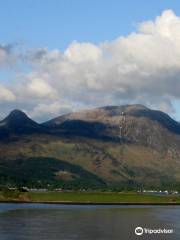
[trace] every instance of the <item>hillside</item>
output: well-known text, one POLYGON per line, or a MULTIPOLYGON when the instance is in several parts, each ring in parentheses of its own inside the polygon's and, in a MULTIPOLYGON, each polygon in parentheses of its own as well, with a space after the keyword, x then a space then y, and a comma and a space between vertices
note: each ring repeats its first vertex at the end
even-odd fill
POLYGON ((55 159, 42 157, 37 158, 33 158, 23 159, 17 159, 13 161, 7 161, 1 162, 0 169, 0 180, 1 184, 6 185, 7 181, 14 186, 18 185, 22 187, 24 186, 32 188, 33 187, 37 187, 41 188, 45 186, 51 187, 62 188, 92 188, 96 186, 99 187, 105 187, 105 183, 99 178, 95 175, 83 169, 79 166, 70 163, 55 159))
MULTIPOLYGON (((1 173, 6 172, 5 180, 11 182, 8 178, 8 169, 14 168, 18 161, 25 161, 28 167, 29 159, 36 158, 38 162, 33 162, 33 167, 39 170, 34 172, 37 176, 42 172, 46 171, 47 177, 47 181, 45 185, 52 180, 51 176, 53 175, 59 185, 64 181, 56 178, 57 168, 52 171, 54 165, 53 161, 50 163, 44 162, 48 167, 44 170, 43 165, 39 165, 38 159, 44 160, 48 158, 66 162, 75 166, 79 166, 90 174, 94 174, 89 176, 98 180, 93 183, 95 187, 99 183, 121 188, 162 188, 177 189, 180 185, 180 124, 161 111, 157 111, 149 109, 141 105, 127 105, 123 106, 111 106, 67 114, 56 118, 42 124, 38 124, 22 114, 15 114, 15 118, 9 117, 0 122, 0 135, 1 139, 0 144, 0 167, 1 173), (4 136, 4 129, 9 133, 4 136), (11 161, 14 165, 10 165, 11 161)), ((21 167, 17 172, 18 175, 23 175, 26 170, 21 167)), ((17 179, 13 181, 22 182, 22 179, 17 179)), ((16 169, 10 174, 16 175, 16 169)), ((66 186, 70 181, 66 178, 66 186)), ((59 172, 62 165, 58 165, 59 172)), ((82 181, 86 185, 85 181, 82 177, 82 181)), ((27 175, 29 180, 31 175, 27 175)), ((4 183, 2 179, 0 183, 4 183)), ((35 177, 36 181, 39 178, 35 177)))

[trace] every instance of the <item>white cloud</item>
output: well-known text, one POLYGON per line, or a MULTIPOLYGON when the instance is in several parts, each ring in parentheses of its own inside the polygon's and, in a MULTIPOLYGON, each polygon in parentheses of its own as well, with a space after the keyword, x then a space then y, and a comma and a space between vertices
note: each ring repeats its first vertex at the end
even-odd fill
POLYGON ((17 63, 18 56, 16 52, 15 54, 14 50, 13 52, 14 46, 13 44, 0 44, 0 67, 4 67, 6 66, 13 67, 11 66, 17 63))
POLYGON ((5 50, 1 48, 0 49, 0 64, 4 63, 7 57, 7 54, 5 50))
POLYGON ((68 61, 79 64, 82 63, 93 62, 93 63, 97 61, 101 58, 102 54, 102 53, 101 49, 97 46, 94 45, 90 43, 79 43, 75 41, 68 47, 64 53, 64 55, 67 59, 68 61))
POLYGON ((15 96, 12 92, 13 91, 11 91, 7 88, 4 86, 0 84, 0 101, 15 101, 16 97, 15 96))
POLYGON ((32 77, 32 80, 28 83, 26 87, 27 87, 27 91, 34 96, 38 98, 44 98, 55 99, 56 97, 56 93, 55 89, 52 88, 49 83, 47 83, 44 79, 37 77, 32 77))
POLYGON ((29 114, 30 115, 34 118, 44 119, 42 118, 44 117, 50 119, 51 117, 56 116, 61 113, 65 113, 69 112, 71 108, 68 106, 64 105, 59 102, 54 102, 50 104, 45 104, 41 103, 36 106, 29 114))
POLYGON ((118 104, 127 103, 140 103, 159 108, 168 112, 173 112, 172 101, 180 99, 180 18, 171 10, 166 10, 153 21, 147 21, 140 24, 136 32, 134 32, 125 37, 121 36, 113 41, 110 42, 106 41, 98 45, 86 42, 80 43, 75 41, 70 44, 64 52, 61 52, 57 49, 50 51, 44 48, 29 52, 26 60, 31 66, 31 72, 23 75, 24 80, 19 80, 18 87, 13 91, 17 96, 18 101, 32 102, 32 114, 38 117, 50 114, 55 115, 60 112, 64 105, 69 107, 66 109, 118 104))

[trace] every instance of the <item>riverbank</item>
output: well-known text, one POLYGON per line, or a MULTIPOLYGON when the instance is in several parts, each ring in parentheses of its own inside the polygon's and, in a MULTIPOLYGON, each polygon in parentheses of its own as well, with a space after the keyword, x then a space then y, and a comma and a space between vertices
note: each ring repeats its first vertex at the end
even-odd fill
POLYGON ((31 192, 21 193, 15 196, 3 196, 3 192, 0 192, 0 202, 5 202, 28 203, 45 203, 52 204, 50 203, 57 204, 84 204, 109 205, 107 204, 114 205, 180 205, 180 195, 166 195, 160 196, 152 195, 148 195, 141 193, 125 193, 119 192, 121 193, 113 192, 41 192, 35 193, 37 192, 31 192))

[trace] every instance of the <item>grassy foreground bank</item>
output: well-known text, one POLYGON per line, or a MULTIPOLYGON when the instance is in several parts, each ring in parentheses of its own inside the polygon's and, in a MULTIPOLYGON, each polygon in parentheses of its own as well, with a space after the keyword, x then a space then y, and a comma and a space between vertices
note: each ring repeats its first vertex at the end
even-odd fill
POLYGON ((0 201, 3 202, 10 201, 27 202, 31 202, 54 203, 72 203, 76 204, 80 203, 85 204, 124 204, 161 204, 180 204, 180 196, 174 195, 160 196, 148 195, 136 193, 126 193, 104 192, 45 192, 41 193, 29 192, 24 193, 18 192, 11 194, 7 195, 1 192, 0 193, 0 201))

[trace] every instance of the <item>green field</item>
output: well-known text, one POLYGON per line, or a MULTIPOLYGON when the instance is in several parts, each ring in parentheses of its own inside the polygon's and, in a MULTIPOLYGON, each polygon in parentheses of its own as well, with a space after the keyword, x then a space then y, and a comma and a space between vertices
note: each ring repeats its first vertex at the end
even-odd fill
POLYGON ((0 196, 0 200, 3 201, 13 201, 36 202, 46 202, 73 203, 80 203, 85 204, 90 203, 94 204, 99 203, 105 204, 106 203, 113 203, 111 204, 120 203, 125 203, 130 204, 134 203, 141 204, 161 204, 165 203, 174 204, 180 204, 180 196, 170 195, 164 196, 160 196, 148 195, 136 193, 122 193, 108 192, 49 192, 37 193, 33 192, 23 193, 18 193, 10 195, 4 195, 1 191, 0 196))

